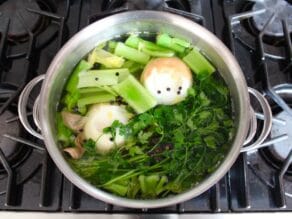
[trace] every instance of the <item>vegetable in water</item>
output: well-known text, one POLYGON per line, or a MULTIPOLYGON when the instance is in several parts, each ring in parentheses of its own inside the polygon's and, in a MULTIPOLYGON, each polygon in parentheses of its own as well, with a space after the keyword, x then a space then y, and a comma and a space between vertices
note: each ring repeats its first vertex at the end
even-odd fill
POLYGON ((59 145, 68 155, 67 160, 75 171, 94 186, 119 196, 136 199, 154 199, 183 192, 197 185, 218 167, 229 150, 233 137, 234 124, 229 90, 224 81, 209 60, 187 41, 163 33, 156 36, 156 42, 150 41, 138 36, 131 35, 124 41, 114 39, 104 43, 96 48, 85 58, 88 62, 82 60, 76 67, 68 81, 63 94, 56 119, 59 145))
POLYGON ((126 58, 129 60, 134 61, 141 64, 145 64, 149 61, 150 57, 150 56, 138 50, 127 46, 123 43, 119 42, 116 47, 115 50, 115 54, 122 57, 126 58))
POLYGON ((193 71, 196 75, 197 75, 198 79, 204 79, 211 75, 211 74, 215 72, 215 68, 213 66, 198 50, 199 49, 194 48, 193 50, 186 55, 183 59, 183 60, 193 71))
POLYGON ((181 39, 172 37, 167 34, 160 34, 157 36, 156 43, 159 45, 163 47, 165 47, 173 50, 179 53, 183 53, 184 52, 186 48, 190 47, 190 43, 181 39))
POLYGON ((102 153, 108 152, 110 150, 115 146, 119 146, 124 143, 125 137, 119 133, 119 128, 115 129, 115 135, 107 134, 108 133, 103 133, 103 129, 110 126, 116 120, 123 124, 127 123, 131 115, 121 106, 106 104, 96 104, 92 105, 87 115, 87 122, 84 127, 84 134, 86 139, 90 139, 94 141, 97 152, 102 153))
POLYGON ((187 65, 178 58, 174 57, 170 58, 159 58, 151 60, 146 66, 141 76, 141 80, 145 87, 150 93, 154 97, 155 97, 159 104, 163 104, 170 105, 175 104, 183 100, 187 95, 187 91, 192 85, 193 81, 191 72, 187 65))
POLYGON ((134 109, 137 113, 142 113, 152 108, 157 105, 157 102, 154 97, 152 97, 150 93, 132 76, 130 74, 125 80, 118 84, 113 87, 116 92, 134 109))
POLYGON ((129 37, 125 42, 126 45, 137 49, 151 56, 156 57, 171 57, 175 55, 175 52, 171 50, 164 48, 152 42, 144 40, 141 38, 133 35, 129 37))
POLYGON ((119 68, 123 65, 125 60, 124 59, 109 52, 102 49, 97 48, 95 49, 94 49, 88 57, 88 62, 93 65, 93 64, 98 63, 103 64, 105 67, 110 68, 119 68))

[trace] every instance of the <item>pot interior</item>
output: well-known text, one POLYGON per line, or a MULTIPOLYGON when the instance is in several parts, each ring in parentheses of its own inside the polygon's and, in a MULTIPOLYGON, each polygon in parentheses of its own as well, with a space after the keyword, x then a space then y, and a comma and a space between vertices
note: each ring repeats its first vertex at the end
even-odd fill
POLYGON ((112 203, 130 207, 159 207, 183 201, 192 197, 198 195, 209 188, 225 174, 235 160, 246 135, 248 129, 249 119, 248 112, 249 102, 246 84, 239 66, 231 54, 223 44, 211 33, 199 25, 179 16, 163 12, 138 11, 123 13, 109 17, 92 24, 81 31, 68 41, 56 56, 48 69, 45 82, 43 84, 41 95, 41 114, 42 133, 44 136, 46 145, 51 156, 63 173, 76 185, 86 192, 95 197, 112 203), (194 188, 173 198, 165 198, 165 201, 130 201, 123 198, 119 198, 99 190, 90 185, 76 175, 66 162, 57 146, 56 138, 55 117, 62 91, 67 80, 70 74, 78 62, 85 56, 97 45, 108 40, 122 36, 127 35, 133 33, 137 33, 145 35, 160 33, 167 33, 172 36, 187 40, 200 49, 203 54, 214 64, 230 89, 231 97, 233 102, 234 116, 236 129, 233 143, 225 159, 216 171, 194 188))

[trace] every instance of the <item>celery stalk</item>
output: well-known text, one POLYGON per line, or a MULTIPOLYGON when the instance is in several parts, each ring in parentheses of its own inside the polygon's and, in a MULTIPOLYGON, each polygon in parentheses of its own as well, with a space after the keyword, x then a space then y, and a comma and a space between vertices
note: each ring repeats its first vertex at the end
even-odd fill
POLYGON ((176 54, 172 51, 159 51, 151 50, 145 47, 140 50, 142 51, 146 54, 151 55, 149 56, 160 57, 172 57, 176 54))
POLYGON ((122 67, 125 68, 127 68, 129 71, 129 73, 134 74, 140 70, 142 71, 143 69, 143 65, 140 64, 136 62, 132 61, 128 60, 130 61, 126 61, 122 67))
POLYGON ((184 62, 190 67, 200 80, 207 78, 210 75, 214 72, 215 72, 215 68, 195 47, 193 50, 186 55, 183 59, 184 62))
POLYGON ((89 63, 84 60, 81 60, 77 66, 75 68, 71 76, 70 77, 65 89, 67 89, 65 90, 71 93, 74 93, 76 91, 79 78, 78 76, 80 72, 90 69, 92 66, 93 65, 89 63))
POLYGON ((85 97, 79 99, 77 103, 78 107, 82 108, 83 107, 87 105, 92 104, 100 103, 113 101, 115 100, 115 96, 106 92, 97 92, 85 97))
POLYGON ((164 48, 152 42, 144 40, 143 39, 138 37, 139 36, 130 36, 126 41, 125 43, 126 45, 134 48, 147 54, 151 56, 160 57, 171 57, 175 55, 175 53, 171 50, 164 48))
MULTIPOLYGON (((79 75, 79 81, 77 86, 78 88, 91 87, 97 87, 105 85, 113 85, 118 83, 118 79, 115 75, 111 74, 108 74, 103 72, 99 72, 94 74, 90 74, 87 72, 86 72, 79 75)), ((97 70, 100 71, 107 71, 105 70, 97 70)))
POLYGON ((133 48, 138 49, 139 42, 141 42, 141 38, 138 38, 140 37, 134 35, 130 35, 125 42, 126 45, 133 48))
POLYGON ((103 88, 97 87, 90 87, 86 88, 82 88, 78 89, 78 90, 81 95, 84 94, 91 93, 95 93, 103 90, 101 89, 103 88))
POLYGON ((128 69, 123 68, 121 69, 117 69, 97 70, 93 70, 79 74, 79 81, 77 86, 78 88, 91 87, 98 87, 106 85, 112 85, 116 84, 120 81, 121 81, 125 78, 126 78, 129 73, 128 69))
POLYGON ((171 37, 167 34, 161 34, 157 36, 156 43, 160 46, 162 46, 173 50, 180 53, 184 52, 185 48, 187 47, 184 47, 190 45, 186 42, 184 42, 184 44, 182 39, 174 38, 171 37))
POLYGON ((113 88, 130 106, 138 113, 142 113, 156 106, 157 102, 155 98, 151 96, 151 94, 140 84, 138 80, 135 79, 132 75, 128 75, 128 77, 123 81, 118 84, 113 86, 113 88))
POLYGON ((108 44, 108 48, 109 52, 114 53, 115 49, 117 45, 117 42, 115 41, 109 41, 108 44))
POLYGON ((93 65, 95 63, 99 63, 103 65, 108 68, 120 68, 124 63, 124 59, 109 52, 102 49, 98 49, 96 48, 89 54, 88 58, 88 62, 93 65))
POLYGON ((142 64, 147 64, 150 58, 150 56, 138 50, 127 46, 123 43, 119 42, 116 47, 115 51, 115 55, 117 55, 128 59, 142 64))

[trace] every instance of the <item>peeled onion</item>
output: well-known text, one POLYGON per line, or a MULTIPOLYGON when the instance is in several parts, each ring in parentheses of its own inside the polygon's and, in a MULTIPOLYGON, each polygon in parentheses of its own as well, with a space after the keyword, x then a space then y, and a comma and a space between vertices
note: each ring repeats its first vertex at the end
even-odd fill
POLYGON ((182 61, 178 58, 174 57, 168 58, 159 58, 151 60, 146 66, 141 76, 141 81, 144 85, 147 90, 156 98, 159 104, 172 105, 184 100, 187 95, 187 91, 192 85, 193 80, 191 71, 187 65, 182 61))

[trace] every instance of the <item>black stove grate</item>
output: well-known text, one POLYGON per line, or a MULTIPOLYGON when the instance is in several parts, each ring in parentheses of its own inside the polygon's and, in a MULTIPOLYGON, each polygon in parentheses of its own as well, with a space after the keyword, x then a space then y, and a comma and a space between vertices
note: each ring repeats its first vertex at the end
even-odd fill
MULTIPOLYGON (((274 77, 275 71, 278 77, 285 78, 280 83, 290 82, 291 60, 291 36, 286 19, 281 21, 284 35, 283 37, 284 41, 283 47, 274 47, 274 45, 268 45, 265 40, 267 28, 275 18, 275 15, 269 17, 263 25, 263 29, 252 35, 247 33, 246 26, 246 22, 254 16, 266 12, 260 9, 256 11, 252 11, 250 6, 247 12, 244 4, 252 5, 257 3, 250 1, 223 1, 224 20, 228 23, 224 28, 228 33, 228 39, 223 38, 237 59, 241 61, 245 54, 255 59, 251 62, 252 70, 245 67, 250 62, 244 59, 244 62, 240 63, 248 80, 249 85, 258 87, 285 111, 292 115, 290 107, 287 104, 274 90, 275 82, 274 77), (282 58, 274 54, 283 54, 282 58), (273 46, 273 54, 270 52, 273 46), (260 80, 260 86, 256 83, 260 80), (280 66, 280 68, 275 68, 275 66, 280 66), (259 77, 258 81, 254 77, 259 77), (287 52, 283 53, 284 49, 287 52)), ((291 185, 291 178, 285 175, 291 163, 292 155, 291 151, 283 163, 280 171, 270 171, 272 184, 261 178, 258 173, 265 164, 265 162, 256 151, 242 154, 228 174, 229 181, 230 203, 230 208, 234 211, 260 211, 291 210, 292 202, 290 193, 287 197, 285 183, 291 185)))
MULTIPOLYGON (((185 213, 247 211, 292 211, 292 198, 285 194, 286 182, 291 183, 284 174, 291 163, 291 153, 284 163, 281 170, 274 170, 265 175, 271 174, 270 181, 258 175, 258 169, 269 167, 259 153, 245 154, 240 155, 237 161, 225 177, 224 177, 208 191, 193 199, 176 205, 158 209, 130 209, 111 205, 95 199, 84 193, 62 176, 46 152, 42 142, 26 136, 15 136, 10 133, 5 133, 1 138, 7 138, 28 149, 29 157, 19 166, 13 167, 1 149, 1 140, 0 144, 0 165, 5 169, 5 173, 0 172, 0 210, 37 211, 111 213, 185 213)), ((28 41, 15 46, 8 41, 9 19, 0 18, 0 88, 1 94, 0 117, 14 105, 23 87, 29 80, 37 75, 45 72, 51 60, 65 41, 82 28, 95 21, 109 15, 129 10, 143 9, 146 1, 106 0, 102 1, 84 0, 52 0, 44 1, 38 1, 48 4, 39 10, 28 8, 29 12, 44 18, 48 24, 43 31, 35 33, 28 28, 23 21, 22 25, 28 30, 28 41), (137 9, 134 3, 140 2, 137 9)), ((279 77, 281 82, 291 82, 292 51, 291 46, 291 37, 289 33, 287 21, 283 22, 284 40, 280 43, 287 47, 276 47, 268 44, 261 36, 257 38, 241 27, 239 21, 247 19, 249 11, 239 11, 246 2, 252 5, 252 1, 234 0, 211 1, 203 0, 166 0, 164 1, 155 1, 158 7, 154 10, 166 11, 184 16, 204 26, 215 34, 228 44, 238 59, 250 86, 268 90, 273 88, 279 77), (270 73, 275 71, 282 74, 275 76, 270 73), (250 41, 246 42, 242 39, 246 38, 250 41), (186 11, 180 10, 186 7, 186 11)), ((7 120, 8 124, 17 122, 17 115, 7 120)))

